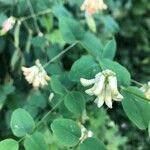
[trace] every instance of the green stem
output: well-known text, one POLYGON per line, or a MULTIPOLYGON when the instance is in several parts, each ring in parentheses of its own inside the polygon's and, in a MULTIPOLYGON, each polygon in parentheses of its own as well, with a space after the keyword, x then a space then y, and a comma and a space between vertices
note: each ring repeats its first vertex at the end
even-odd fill
POLYGON ((30 10, 32 17, 33 15, 34 23, 35 27, 37 31, 37 33, 41 33, 41 32, 38 25, 36 15, 35 14, 30 0, 27 0, 27 4, 30 10))
POLYGON ((34 131, 40 126, 51 113, 61 104, 63 100, 61 100, 57 103, 56 104, 51 110, 46 113, 43 117, 37 124, 34 129, 34 131))
MULTIPOLYGON (((45 120, 56 108, 61 104, 63 100, 61 100, 57 103, 56 104, 50 111, 49 111, 44 115, 42 119, 38 122, 34 128, 33 132, 43 123, 44 123, 45 120)), ((23 141, 25 137, 26 136, 22 137, 22 138, 18 140, 19 143, 23 141)))
POLYGON ((43 66, 43 68, 46 68, 49 64, 53 62, 65 53, 75 46, 78 42, 77 40, 76 42, 75 42, 61 52, 59 54, 54 57, 43 66))
POLYGON ((21 21, 24 21, 35 17, 47 14, 53 11, 50 9, 46 9, 48 10, 40 11, 39 13, 30 15, 25 17, 21 18, 21 21))
POLYGON ((140 86, 143 86, 143 84, 133 79, 131 79, 131 83, 132 82, 140 86))

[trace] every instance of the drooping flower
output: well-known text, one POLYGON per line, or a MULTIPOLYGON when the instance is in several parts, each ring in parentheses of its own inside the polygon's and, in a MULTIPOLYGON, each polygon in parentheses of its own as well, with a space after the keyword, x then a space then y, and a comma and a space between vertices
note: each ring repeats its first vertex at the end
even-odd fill
POLYGON ((144 86, 140 88, 143 93, 144 91, 144 93, 146 97, 146 98, 150 100, 150 80, 147 84, 143 85, 144 86))
POLYGON ((47 74, 42 65, 41 65, 39 60, 36 60, 35 63, 35 65, 29 68, 23 67, 22 66, 22 70, 26 80, 29 82, 27 83, 34 85, 32 86, 36 88, 43 87, 48 84, 47 81, 51 79, 50 78, 47 74))
POLYGON ((87 138, 89 138, 93 136, 93 132, 91 130, 87 130, 82 124, 79 124, 79 125, 81 129, 81 135, 80 139, 79 139, 81 143, 87 138))
POLYGON ((12 16, 10 17, 6 20, 4 22, 2 26, 1 35, 3 35, 7 33, 8 31, 12 29, 16 21, 16 19, 12 16))
POLYGON ((92 95, 96 96, 96 98, 94 102, 96 103, 98 107, 100 107, 105 103, 110 108, 112 108, 112 100, 117 101, 121 101, 123 98, 123 96, 119 93, 117 85, 117 79, 116 74, 112 71, 108 69, 96 74, 94 79, 86 80, 88 79, 81 78, 80 81, 83 86, 88 86, 93 85, 93 87, 85 91, 87 94, 92 96, 92 95))
POLYGON ((95 13, 102 10, 107 9, 107 5, 102 1, 104 0, 84 0, 83 4, 81 6, 81 10, 84 11, 85 11, 86 16, 90 16, 95 13))

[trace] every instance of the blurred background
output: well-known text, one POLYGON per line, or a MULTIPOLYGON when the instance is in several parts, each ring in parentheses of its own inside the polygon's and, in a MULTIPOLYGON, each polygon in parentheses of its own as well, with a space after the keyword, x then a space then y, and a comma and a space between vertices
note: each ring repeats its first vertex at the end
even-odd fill
MULTIPOLYGON (((2 28, 3 23, 8 17, 13 16, 18 19, 23 19, 21 25, 16 23, 13 29, 4 35, 0 37, 0 116, 0 139, 2 139, 13 136, 10 130, 9 123, 11 112, 16 108, 23 107, 29 111, 34 118, 38 118, 43 111, 43 110, 50 109, 44 96, 48 95, 48 88, 43 97, 42 94, 39 90, 37 93, 33 92, 31 87, 26 82, 23 78, 21 70, 21 66, 25 65, 28 66, 32 66, 36 58, 40 58, 43 64, 57 54, 63 49, 69 45, 64 42, 63 38, 60 33, 58 26, 58 17, 64 14, 68 14, 72 16, 81 23, 85 30, 89 30, 85 19, 84 12, 81 12, 80 7, 83 1, 84 0, 0 0, 0 27, 2 28), (35 102, 39 102, 39 106, 35 106, 35 102), (30 98, 32 101, 28 102, 30 98)), ((108 10, 94 15, 95 23, 96 21, 97 30, 96 34, 104 44, 113 37, 115 37, 117 44, 117 53, 115 59, 128 69, 132 76, 132 78, 140 82, 144 83, 149 80, 150 72, 150 0, 106 0, 105 2, 108 6, 108 10)), ((121 104, 114 106, 114 111, 103 109, 92 108, 89 102, 88 106, 89 114, 89 121, 92 128, 101 139, 108 145, 108 149, 113 150, 149 150, 150 142, 147 131, 141 131, 134 126, 128 119, 123 111, 121 104)), ((77 46, 78 51, 75 51, 68 53, 57 62, 51 65, 50 66, 47 71, 52 74, 58 74, 69 71, 71 66, 75 60, 79 58, 80 55, 84 53, 81 47, 77 46)), ((54 145, 54 149, 59 147, 54 145)), ((65 73, 62 74, 65 78, 65 73)), ((51 141, 55 143, 55 140, 51 141)))

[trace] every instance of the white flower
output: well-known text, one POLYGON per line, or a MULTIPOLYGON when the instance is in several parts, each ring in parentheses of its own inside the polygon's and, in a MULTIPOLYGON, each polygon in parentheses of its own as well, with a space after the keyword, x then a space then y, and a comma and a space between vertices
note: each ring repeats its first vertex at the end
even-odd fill
POLYGON ((84 11, 85 9, 85 14, 88 16, 90 16, 98 11, 100 11, 106 9, 107 9, 107 5, 102 1, 104 0, 84 0, 83 4, 81 6, 81 10, 84 11))
POLYGON ((97 73, 94 79, 86 80, 88 79, 81 78, 80 81, 83 86, 88 86, 93 85, 93 87, 85 91, 88 95, 92 95, 96 96, 96 98, 94 102, 96 103, 98 107, 100 107, 105 103, 110 108, 112 108, 112 100, 117 101, 121 101, 123 98, 123 96, 119 93, 117 85, 117 81, 116 74, 112 71, 107 69, 99 73, 97 73))
POLYGON ((51 102, 54 97, 54 93, 50 93, 49 98, 49 102, 51 102))
POLYGON ((140 90, 145 94, 146 98, 150 100, 150 80, 149 82, 141 87, 140 90))
POLYGON ((3 35, 7 33, 8 31, 12 29, 16 21, 16 19, 12 16, 10 17, 6 20, 4 22, 2 26, 1 34, 3 35))
POLYGON ((93 136, 93 132, 91 130, 87 130, 83 125, 79 124, 79 125, 81 128, 81 135, 80 139, 79 139, 81 143, 87 138, 89 138, 93 136))
POLYGON ((44 69, 40 63, 39 59, 38 61, 37 59, 35 62, 36 65, 29 68, 23 67, 22 68, 23 73, 25 77, 25 78, 28 82, 29 83, 33 85, 33 87, 37 88, 39 87, 43 87, 48 84, 47 81, 50 80, 50 77, 49 77, 44 69))

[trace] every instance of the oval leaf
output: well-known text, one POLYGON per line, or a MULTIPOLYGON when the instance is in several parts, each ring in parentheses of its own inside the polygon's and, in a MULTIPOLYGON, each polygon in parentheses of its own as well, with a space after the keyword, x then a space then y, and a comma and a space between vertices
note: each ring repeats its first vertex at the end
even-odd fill
POLYGON ((124 97, 123 101, 122 102, 123 108, 125 112, 129 118, 138 128, 142 129, 146 129, 148 126, 150 119, 150 114, 149 116, 150 108, 150 103, 144 99, 144 95, 143 94, 138 88, 134 87, 130 87, 127 89, 122 91, 122 93, 124 97))
POLYGON ((33 131, 35 124, 33 119, 28 112, 23 109, 19 108, 20 109, 16 109, 12 114, 10 124, 12 131, 15 136, 20 137, 24 136, 28 133, 31 133, 33 131))
POLYGON ((114 38, 113 40, 111 40, 107 43, 106 44, 103 50, 103 57, 106 58, 111 59, 111 61, 114 57, 116 52, 116 42, 114 38))
POLYGON ((18 150, 19 148, 18 142, 12 139, 6 139, 0 142, 0 150, 18 150))
POLYGON ((87 138, 86 141, 85 139, 81 145, 80 143, 79 150, 92 150, 94 146, 94 150, 106 150, 106 148, 104 144, 97 139, 95 138, 87 138))
POLYGON ((69 111, 73 113, 74 115, 79 116, 80 116, 85 108, 85 101, 83 96, 80 92, 76 92, 75 91, 68 93, 65 98, 65 102, 64 100, 65 105, 69 111))
POLYGON ((67 147, 74 146, 77 144, 78 144, 80 136, 81 136, 81 131, 79 127, 76 123, 76 122, 73 121, 69 119, 56 119, 56 121, 55 119, 51 125, 51 128, 53 132, 56 137, 64 146, 69 146, 67 147))
POLYGON ((25 150, 48 150, 48 146, 45 141, 44 138, 43 134, 39 133, 40 132, 36 132, 32 135, 27 135, 25 138, 24 144, 25 150))
POLYGON ((69 74, 70 79, 73 81, 79 81, 81 77, 82 78, 93 78, 97 72, 98 73, 100 71, 100 67, 99 66, 94 60, 91 56, 87 55, 85 56, 83 56, 74 63, 69 74))

